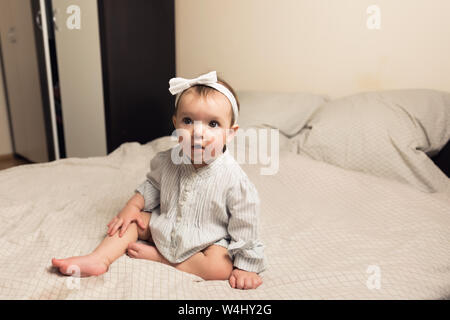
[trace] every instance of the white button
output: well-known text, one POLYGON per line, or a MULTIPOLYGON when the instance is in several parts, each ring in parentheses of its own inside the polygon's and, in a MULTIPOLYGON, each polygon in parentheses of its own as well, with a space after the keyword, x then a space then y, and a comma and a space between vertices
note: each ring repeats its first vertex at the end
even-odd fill
POLYGON ((177 222, 181 221, 181 217, 179 215, 176 220, 177 220, 177 222))

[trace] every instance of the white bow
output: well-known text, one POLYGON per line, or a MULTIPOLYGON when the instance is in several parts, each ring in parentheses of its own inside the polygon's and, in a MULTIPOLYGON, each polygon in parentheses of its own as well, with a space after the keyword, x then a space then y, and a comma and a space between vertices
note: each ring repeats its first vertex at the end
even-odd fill
POLYGON ((178 94, 191 87, 198 84, 205 85, 211 87, 224 94, 228 99, 231 103, 232 108, 234 115, 235 123, 237 122, 238 114, 239 113, 238 109, 237 102, 232 92, 223 85, 217 82, 217 78, 216 71, 213 71, 193 79, 175 78, 170 79, 169 84, 170 85, 169 90, 172 95, 177 95, 175 100, 175 107, 177 104, 177 102, 180 96, 178 94))
POLYGON ((175 78, 170 79, 169 83, 170 87, 169 90, 173 96, 174 95, 180 93, 192 86, 198 84, 202 84, 206 85, 208 84, 217 83, 217 78, 216 71, 213 71, 206 74, 205 74, 193 79, 175 78))

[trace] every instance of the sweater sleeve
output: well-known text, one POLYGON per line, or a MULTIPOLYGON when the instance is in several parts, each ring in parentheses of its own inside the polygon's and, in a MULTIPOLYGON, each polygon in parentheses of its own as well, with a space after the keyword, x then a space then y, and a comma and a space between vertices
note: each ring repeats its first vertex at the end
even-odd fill
POLYGON ((228 250, 228 254, 233 260, 234 266, 238 268, 246 271, 259 273, 265 270, 264 245, 258 239, 258 221, 260 206, 260 200, 255 186, 247 179, 242 178, 228 193, 227 198, 227 208, 229 212, 228 232, 231 238, 228 250))
POLYGON ((150 163, 150 171, 146 175, 146 180, 135 189, 135 191, 141 194, 144 198, 144 211, 151 212, 155 208, 159 206, 160 202, 161 178, 163 168, 164 160, 163 158, 164 156, 163 152, 159 152, 152 159, 150 163))

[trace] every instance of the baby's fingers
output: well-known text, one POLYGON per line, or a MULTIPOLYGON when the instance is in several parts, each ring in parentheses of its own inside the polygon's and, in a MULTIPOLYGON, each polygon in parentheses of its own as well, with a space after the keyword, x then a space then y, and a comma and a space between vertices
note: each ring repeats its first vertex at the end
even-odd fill
POLYGON ((118 217, 114 217, 107 225, 108 228, 110 229, 113 223, 114 224, 116 222, 117 218, 118 217))
POLYGON ((261 285, 262 283, 262 279, 259 277, 253 280, 254 286, 255 289, 261 285))
POLYGON ((236 279, 234 275, 231 275, 230 279, 229 277, 229 282, 231 287, 234 288, 236 287, 236 279))
POLYGON ((253 289, 256 287, 253 284, 253 278, 249 277, 247 278, 245 278, 244 285, 244 289, 253 289))
POLYGON ((108 227, 107 234, 109 235, 113 227, 115 222, 111 222, 107 225, 108 227))
POLYGON ((121 238, 127 229, 130 223, 129 219, 128 221, 127 219, 123 224, 121 228, 121 230, 119 234, 119 238, 120 236, 121 238))
POLYGON ((121 225, 123 224, 123 220, 121 219, 119 219, 112 227, 112 228, 109 234, 111 236, 113 236, 121 225))
POLYGON ((236 283, 236 288, 240 289, 244 289, 245 287, 245 277, 241 276, 237 278, 236 283))
POLYGON ((145 229, 146 227, 146 223, 145 225, 144 221, 142 217, 140 217, 137 219, 137 223, 138 225, 141 229, 145 229))

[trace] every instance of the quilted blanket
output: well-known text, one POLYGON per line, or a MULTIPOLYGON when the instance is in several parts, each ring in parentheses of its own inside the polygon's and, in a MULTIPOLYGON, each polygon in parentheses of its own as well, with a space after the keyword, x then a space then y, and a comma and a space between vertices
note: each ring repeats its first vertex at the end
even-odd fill
POLYGON ((280 155, 278 173, 271 175, 261 175, 261 165, 241 164, 243 168, 258 190, 261 198, 260 239, 266 245, 267 268, 261 275, 264 283, 255 290, 232 289, 227 281, 208 281, 160 263, 133 259, 125 254, 112 264, 108 272, 98 277, 77 278, 60 275, 51 265, 51 258, 83 255, 91 252, 106 235, 106 225, 121 209, 148 172, 151 158, 159 151, 170 148, 174 143, 169 137, 163 137, 145 144, 125 143, 106 157, 70 158, 42 164, 23 165, 0 172, 0 299, 307 299, 444 299, 450 297, 450 195, 445 193, 424 193, 404 184, 358 172, 346 170, 296 154, 282 151, 280 155))

